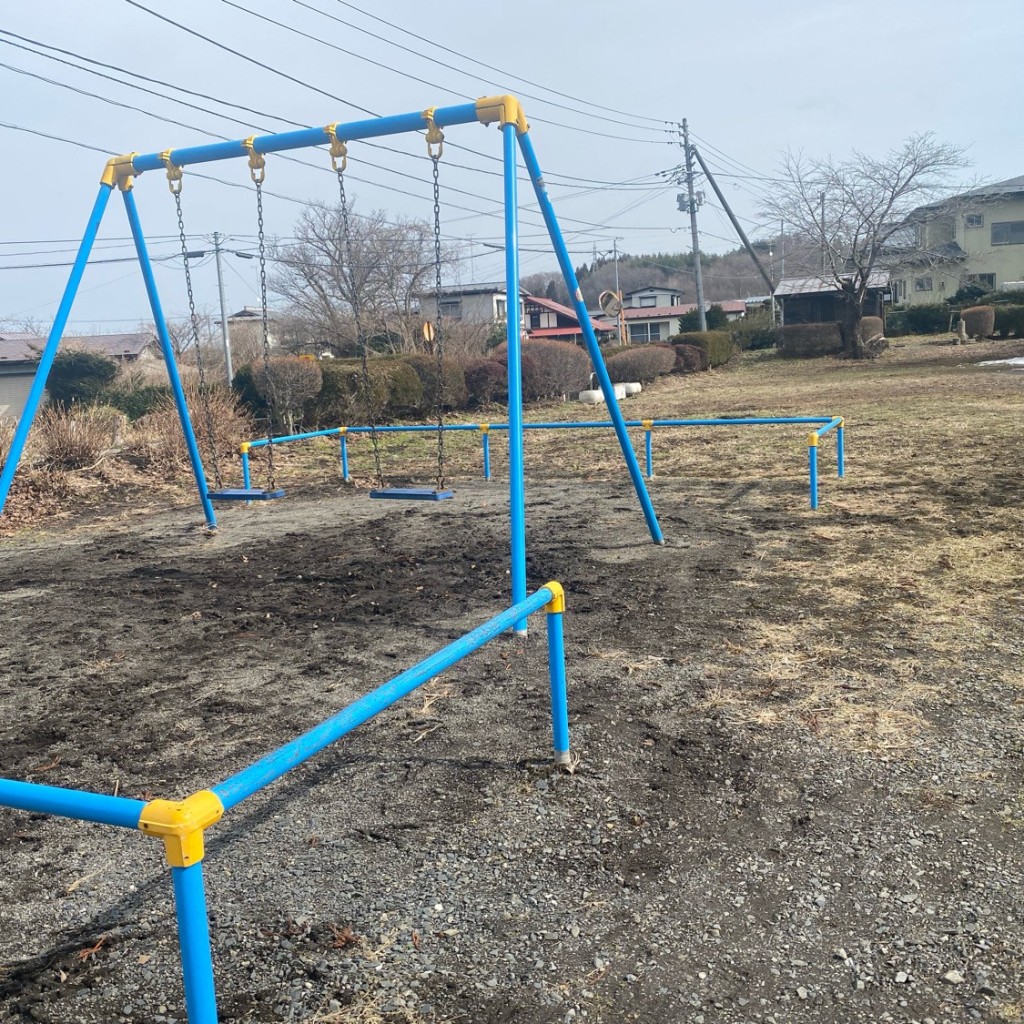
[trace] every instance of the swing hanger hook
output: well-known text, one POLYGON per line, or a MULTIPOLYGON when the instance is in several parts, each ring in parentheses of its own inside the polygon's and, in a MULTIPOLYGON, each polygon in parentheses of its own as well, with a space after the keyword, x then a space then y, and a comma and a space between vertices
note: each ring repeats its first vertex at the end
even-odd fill
POLYGON ((265 169, 266 163, 264 155, 255 150, 254 145, 255 135, 253 135, 243 141, 243 145, 249 155, 249 164, 251 177, 254 183, 261 184, 265 178, 265 169))
POLYGON ((338 173, 343 173, 347 166, 347 156, 348 152, 346 142, 338 138, 336 130, 338 122, 326 126, 324 129, 330 140, 331 145, 330 150, 331 161, 333 170, 338 173), (339 158, 341 162, 340 167, 338 163, 339 158))
POLYGON ((183 172, 181 167, 174 164, 171 159, 171 150, 167 149, 160 154, 160 158, 165 166, 169 189, 172 194, 176 195, 180 193, 182 188, 183 172))
POLYGON ((422 112, 422 116, 427 124, 426 141, 428 154, 435 163, 440 159, 443 153, 444 136, 443 132, 436 124, 434 118, 436 107, 431 107, 422 112), (432 148, 437 145, 436 151, 432 148))

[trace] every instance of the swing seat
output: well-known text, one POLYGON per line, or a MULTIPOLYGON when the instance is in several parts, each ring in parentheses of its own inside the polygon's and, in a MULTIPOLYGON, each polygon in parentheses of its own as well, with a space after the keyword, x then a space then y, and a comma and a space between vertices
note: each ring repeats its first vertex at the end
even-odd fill
POLYGON ((261 488, 228 488, 215 491, 209 491, 207 496, 210 500, 225 501, 240 501, 271 500, 284 497, 286 492, 282 489, 268 490, 261 488))
POLYGON ((450 490, 438 490, 430 488, 380 488, 372 490, 368 496, 372 499, 413 500, 436 501, 454 498, 454 492, 450 490))

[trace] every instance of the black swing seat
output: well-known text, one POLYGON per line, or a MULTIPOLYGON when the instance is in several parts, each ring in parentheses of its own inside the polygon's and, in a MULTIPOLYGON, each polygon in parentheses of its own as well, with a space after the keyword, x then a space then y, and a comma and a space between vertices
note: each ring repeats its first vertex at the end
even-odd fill
POLYGON ((259 488, 228 488, 215 491, 209 491, 207 496, 210 500, 227 501, 242 501, 271 500, 284 497, 286 492, 282 489, 270 490, 259 488))
POLYGON ((380 488, 371 490, 369 497, 373 499, 415 500, 436 501, 454 498, 454 492, 450 490, 438 490, 430 488, 380 488))

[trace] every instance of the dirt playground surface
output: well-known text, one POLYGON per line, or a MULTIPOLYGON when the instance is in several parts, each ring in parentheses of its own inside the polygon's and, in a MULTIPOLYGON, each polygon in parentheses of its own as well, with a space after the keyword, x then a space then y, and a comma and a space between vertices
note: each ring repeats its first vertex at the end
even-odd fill
MULTIPOLYGON (((573 774, 552 770, 543 616, 534 618, 528 642, 502 637, 231 813, 208 832, 206 874, 221 1020, 514 1024, 645 1022, 944 1022, 1022 1020, 1021 604, 1003 602, 997 617, 960 619, 954 656, 914 619, 914 607, 936 617, 900 574, 902 561, 943 534, 980 530, 979 508, 1020 501, 1019 477, 988 475, 981 495, 921 485, 944 510, 944 523, 903 515, 862 480, 853 444, 848 482, 822 476, 823 510, 807 510, 803 475, 656 479, 652 492, 669 543, 652 546, 630 487, 618 478, 527 483, 531 589, 552 578, 564 583, 573 774), (902 541, 869 556, 889 530, 902 541), (832 608, 819 587, 839 581, 832 608)), ((332 485, 308 486, 282 503, 224 509, 216 537, 201 535, 196 507, 4 538, 0 552, 0 773, 9 777, 137 797, 180 797, 221 780, 508 605, 506 485, 462 481, 454 502, 406 507, 332 485)), ((173 906, 160 843, 136 833, 0 809, 0 1021, 161 1023, 184 1020, 173 906)))

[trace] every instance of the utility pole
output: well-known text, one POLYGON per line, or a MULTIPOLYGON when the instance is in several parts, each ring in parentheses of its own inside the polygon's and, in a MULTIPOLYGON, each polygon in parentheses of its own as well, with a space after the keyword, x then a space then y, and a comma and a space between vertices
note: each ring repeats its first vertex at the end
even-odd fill
POLYGON ((223 281, 220 243, 221 239, 220 232, 214 231, 213 237, 219 296, 222 337, 225 359, 227 381, 229 388, 233 380, 233 372, 229 333, 227 321, 223 281))
POLYGON ((825 277, 827 268, 826 255, 825 210, 825 191, 819 193, 820 211, 820 225, 822 273, 822 278, 825 277))
POLYGON ((619 278, 619 270, 617 245, 618 237, 613 238, 613 248, 615 279, 615 289, 616 295, 619 301, 619 309, 617 317, 617 321, 619 341, 620 346, 626 344, 624 325, 624 315, 622 305, 622 293, 620 289, 619 278))
MULTIPOLYGON (((785 235, 784 220, 780 220, 780 281, 785 280, 785 235)), ((779 308, 779 325, 784 327, 784 306, 780 301, 779 308)), ((774 300, 773 302, 773 310, 774 308, 774 300)))
POLYGON ((695 195, 692 153, 689 141, 688 128, 688 121, 685 117, 682 121, 682 127, 688 197, 687 203, 690 217, 692 247, 697 304, 699 317, 699 328, 702 332, 707 330, 698 230, 697 225, 697 201, 695 195))

